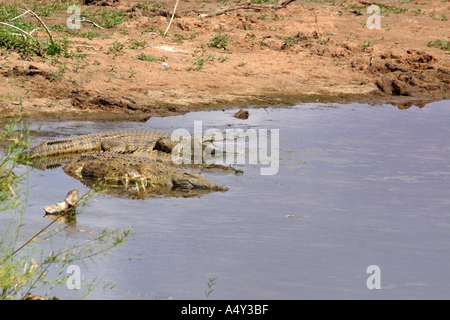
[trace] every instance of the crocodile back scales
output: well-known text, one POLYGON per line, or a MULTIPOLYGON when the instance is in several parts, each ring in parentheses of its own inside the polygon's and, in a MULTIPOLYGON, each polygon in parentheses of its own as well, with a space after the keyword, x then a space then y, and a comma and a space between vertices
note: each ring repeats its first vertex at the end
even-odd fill
POLYGON ((162 138, 170 139, 171 135, 163 132, 139 130, 131 130, 129 131, 111 131, 107 132, 83 135, 55 140, 47 141, 37 146, 31 150, 31 156, 41 157, 71 153, 81 153, 85 152, 107 150, 102 148, 112 148, 119 147, 125 148, 125 152, 127 151, 125 146, 127 143, 130 145, 134 144, 142 148, 146 146, 150 146, 157 141, 162 138))

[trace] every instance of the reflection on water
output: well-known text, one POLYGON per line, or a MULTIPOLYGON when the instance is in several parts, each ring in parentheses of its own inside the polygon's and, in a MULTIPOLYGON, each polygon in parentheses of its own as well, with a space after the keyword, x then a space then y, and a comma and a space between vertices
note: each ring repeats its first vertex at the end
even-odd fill
MULTIPOLYGON (((287 108, 249 109, 250 116, 246 121, 231 117, 237 110, 192 113, 184 116, 151 119, 146 123, 110 123, 50 122, 33 124, 32 129, 40 127, 42 132, 35 145, 58 131, 60 137, 107 130, 136 129, 158 130, 168 132, 178 128, 186 128, 192 132, 194 121, 202 120, 204 129, 214 127, 224 132, 228 128, 280 129, 280 168, 276 175, 260 176, 260 165, 242 164, 243 175, 233 175, 216 172, 204 173, 208 178, 230 187, 227 193, 211 193, 200 198, 132 199, 100 194, 78 218, 76 229, 96 232, 104 227, 124 228, 131 222, 134 234, 131 240, 95 263, 78 264, 88 281, 98 274, 105 280, 114 279, 116 288, 134 294, 163 296, 170 295, 176 299, 204 299, 208 274, 217 277, 211 299, 262 299, 349 298, 363 299, 424 298, 449 298, 450 232, 450 149, 450 102, 440 101, 420 109, 416 107, 401 110, 390 105, 374 106, 356 104, 342 105, 308 104, 287 108), (369 290, 366 285, 367 267, 378 265, 381 273, 381 290, 369 290)), ((42 207, 64 197, 68 190, 76 188, 85 193, 88 189, 59 169, 32 172, 29 224, 42 225, 42 207)), ((114 292, 99 290, 90 297, 97 298, 121 297, 114 292)), ((60 297, 76 295, 62 286, 53 292, 60 297)), ((73 237, 83 240, 86 234, 73 232, 73 237)))

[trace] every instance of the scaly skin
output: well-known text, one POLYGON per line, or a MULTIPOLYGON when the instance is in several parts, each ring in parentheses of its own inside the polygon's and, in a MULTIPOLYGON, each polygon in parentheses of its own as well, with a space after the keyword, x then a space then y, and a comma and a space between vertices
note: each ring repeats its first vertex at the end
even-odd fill
MULTIPOLYGON (((172 142, 171 135, 163 132, 136 130, 134 131, 115 131, 93 134, 82 135, 73 137, 47 141, 30 150, 30 154, 32 158, 40 158, 68 154, 98 151, 125 154, 139 154, 144 155, 153 151, 157 150, 171 154, 176 146, 182 148, 180 142, 184 140, 182 136, 172 142)), ((194 143, 199 143, 198 147, 203 149, 212 142, 208 141, 203 142, 201 137, 191 137, 191 154, 194 155, 194 143)), ((175 150, 176 156, 180 156, 180 149, 175 150)))
POLYGON ((147 191, 158 193, 163 193, 175 186, 185 189, 221 190, 225 191, 229 189, 225 186, 219 185, 207 179, 201 174, 176 168, 172 160, 172 152, 178 158, 187 148, 191 147, 191 155, 194 155, 194 144, 202 150, 212 142, 210 141, 202 141, 204 137, 192 137, 189 144, 180 144, 184 137, 171 141, 171 134, 161 132, 136 130, 134 131, 116 131, 84 135, 45 142, 34 148, 30 152, 35 167, 44 170, 48 168, 55 167, 62 163, 68 164, 63 168, 67 174, 80 180, 88 185, 96 185, 99 180, 108 185, 142 186, 147 191))
POLYGON ((73 137, 47 141, 37 146, 30 151, 31 157, 45 157, 73 153, 79 153, 95 151, 105 151, 121 153, 133 153, 142 150, 152 150, 160 138, 170 139, 171 135, 167 133, 152 131, 135 130, 133 131, 115 131, 93 134, 82 135, 73 137))
POLYGON ((133 183, 140 183, 144 186, 172 188, 170 187, 181 187, 185 189, 198 188, 225 191, 229 189, 226 186, 217 184, 209 180, 201 174, 189 171, 177 169, 146 158, 134 155, 130 155, 109 153, 99 153, 96 152, 83 154, 77 162, 72 164, 68 164, 64 169, 67 174, 81 180, 100 180, 108 185, 123 185, 127 186, 133 183))

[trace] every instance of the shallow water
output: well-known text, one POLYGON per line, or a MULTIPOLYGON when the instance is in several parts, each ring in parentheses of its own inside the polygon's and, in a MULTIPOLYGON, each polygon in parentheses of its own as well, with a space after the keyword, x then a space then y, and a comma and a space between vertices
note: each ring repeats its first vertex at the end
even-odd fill
MULTIPOLYGON (((143 129, 171 132, 179 127, 193 131, 194 121, 203 121, 204 130, 212 126, 224 132, 228 128, 280 130, 280 168, 276 175, 260 175, 261 164, 235 166, 245 171, 241 176, 211 172, 204 173, 211 180, 231 187, 227 193, 212 193, 199 198, 131 199, 109 195, 98 195, 78 218, 76 226, 68 229, 69 236, 80 242, 92 238, 81 230, 97 232, 106 226, 121 229, 133 224, 133 234, 129 241, 95 262, 78 263, 87 282, 98 274, 103 280, 115 279, 115 288, 134 295, 170 296, 175 299, 204 299, 209 274, 217 278, 210 299, 425 299, 450 299, 450 265, 450 126, 450 101, 440 101, 420 109, 416 107, 400 110, 390 105, 372 106, 357 104, 307 104, 286 108, 249 109, 250 117, 247 121, 231 117, 237 110, 202 112, 167 118, 152 118, 146 123, 116 122, 112 123, 62 122, 33 123, 32 129, 41 131, 33 146, 47 139, 108 130, 143 129), (370 274, 365 272, 370 265, 378 265, 381 272, 381 290, 368 290, 366 283, 370 274)), ((83 193, 89 190, 75 179, 69 177, 60 169, 31 172, 30 208, 27 214, 27 227, 34 230, 49 222, 43 217, 42 207, 61 201, 69 190, 77 188, 83 193)), ((117 293, 96 288, 90 298, 122 298, 117 293)), ((61 285, 50 294, 63 298, 77 295, 61 285)))

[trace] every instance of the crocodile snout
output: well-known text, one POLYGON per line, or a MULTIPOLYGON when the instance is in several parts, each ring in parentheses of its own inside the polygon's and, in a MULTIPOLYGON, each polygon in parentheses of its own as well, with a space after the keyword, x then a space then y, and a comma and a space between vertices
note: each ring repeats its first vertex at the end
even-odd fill
POLYGON ((174 185, 180 186, 184 188, 199 188, 215 190, 226 191, 230 189, 224 185, 220 185, 216 183, 211 181, 204 176, 200 173, 190 172, 183 172, 182 177, 174 177, 173 182, 174 185))

